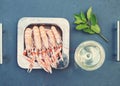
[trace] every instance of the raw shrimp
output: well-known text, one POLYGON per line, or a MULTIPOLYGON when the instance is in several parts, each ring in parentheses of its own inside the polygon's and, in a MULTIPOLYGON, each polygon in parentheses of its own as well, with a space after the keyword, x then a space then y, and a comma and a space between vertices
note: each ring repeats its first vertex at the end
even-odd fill
POLYGON ((49 42, 49 46, 51 49, 52 53, 51 54, 51 58, 52 62, 51 65, 53 68, 57 68, 57 63, 56 65, 57 61, 57 58, 55 54, 55 50, 54 50, 56 46, 55 38, 51 30, 47 30, 46 32, 47 32, 49 42))
POLYGON ((49 46, 55 47, 56 46, 55 37, 53 34, 51 30, 47 30, 49 31, 46 31, 48 36, 49 42, 51 45, 49 46))
POLYGON ((60 50, 57 51, 57 52, 62 61, 63 61, 62 54, 61 55, 62 45, 61 47, 62 43, 62 39, 59 32, 57 30, 55 26, 51 26, 52 33, 54 34, 55 39, 57 43, 56 48, 60 50), (59 48, 59 47, 60 47, 61 48, 59 48), (59 52, 58 53, 58 51, 59 51, 59 52))
POLYGON ((39 28, 36 26, 33 27, 33 31, 34 41, 35 49, 40 50, 41 50, 41 40, 39 28))
POLYGON ((33 48, 33 44, 32 33, 32 29, 28 28, 27 27, 24 34, 25 36, 24 41, 25 39, 25 51, 27 54, 30 53, 31 49, 33 48))
POLYGON ((34 52, 32 51, 33 49, 33 44, 32 33, 32 29, 30 28, 26 28, 25 32, 24 36, 25 34, 25 47, 26 47, 24 51, 24 55, 26 52, 26 56, 29 57, 25 59, 27 59, 28 62, 29 60, 30 66, 29 64, 28 72, 31 72, 35 59, 36 58, 32 55, 30 55, 34 52))
MULTIPOLYGON (((52 73, 51 67, 48 67, 50 66, 45 63, 48 63, 42 60, 43 58, 42 59, 42 54, 39 54, 39 50, 41 53, 42 48, 42 44, 40 32, 39 28, 36 26, 34 26, 33 29, 34 43, 36 52, 36 56, 35 56, 38 63, 46 72, 48 72, 52 73)), ((45 57, 44 59, 46 60, 45 57)))
POLYGON ((48 36, 49 41, 49 45, 52 51, 51 55, 51 59, 52 61, 51 65, 53 68, 57 68, 57 64, 59 64, 59 56, 62 61, 63 61, 62 55, 61 52, 61 48, 63 48, 59 46, 63 44, 61 44, 62 42, 62 40, 60 35, 55 26, 51 26, 51 29, 46 31, 48 36))
POLYGON ((57 43, 60 44, 62 41, 60 34, 57 30, 55 26, 51 26, 51 29, 55 37, 57 43))
POLYGON ((40 26, 39 28, 41 36, 42 41, 46 49, 50 48, 49 47, 48 40, 45 29, 43 26, 40 26))
MULTIPOLYGON (((46 33, 46 29, 42 26, 39 27, 39 28, 41 36, 42 42, 43 47, 42 45, 42 51, 47 51, 49 47, 47 34, 46 33)), ((51 64, 50 66, 51 62, 50 57, 49 57, 47 52, 43 52, 45 53, 42 53, 42 57, 46 65, 45 64, 46 67, 45 68, 51 73, 52 73, 51 64)))

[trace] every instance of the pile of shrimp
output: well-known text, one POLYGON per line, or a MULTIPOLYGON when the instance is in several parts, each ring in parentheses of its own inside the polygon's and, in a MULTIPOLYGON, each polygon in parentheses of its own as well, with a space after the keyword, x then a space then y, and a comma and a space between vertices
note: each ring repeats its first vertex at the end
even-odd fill
POLYGON ((47 28, 43 25, 39 26, 35 25, 31 28, 27 27, 25 30, 24 35, 25 48, 23 54, 26 58, 26 59, 29 63, 29 66, 27 71, 30 72, 31 72, 33 67, 35 63, 35 62, 47 72, 50 73, 52 73, 52 68, 57 68, 57 64, 58 65, 60 60, 64 61, 63 60, 62 55, 62 39, 60 34, 56 27, 57 26, 51 25, 49 29, 47 28))

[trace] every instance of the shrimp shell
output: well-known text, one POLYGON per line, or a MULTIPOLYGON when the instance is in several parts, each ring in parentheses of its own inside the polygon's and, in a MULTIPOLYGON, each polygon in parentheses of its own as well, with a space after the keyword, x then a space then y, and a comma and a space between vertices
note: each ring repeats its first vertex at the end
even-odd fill
POLYGON ((42 26, 39 27, 39 28, 41 36, 41 37, 43 44, 47 50, 49 47, 48 38, 46 34, 45 28, 42 26))
POLYGON ((34 26, 33 29, 34 40, 35 44, 35 48, 41 50, 41 45, 42 47, 41 42, 41 38, 39 28, 36 26, 34 26))
POLYGON ((51 26, 51 29, 55 37, 57 43, 60 44, 62 41, 60 34, 57 30, 55 26, 51 26))
POLYGON ((55 47, 56 45, 55 38, 52 32, 52 30, 48 30, 47 32, 48 38, 49 36, 49 41, 52 47, 55 47))
POLYGON ((25 33, 25 44, 26 50, 31 50, 33 48, 33 44, 32 33, 32 29, 30 28, 26 28, 25 33))

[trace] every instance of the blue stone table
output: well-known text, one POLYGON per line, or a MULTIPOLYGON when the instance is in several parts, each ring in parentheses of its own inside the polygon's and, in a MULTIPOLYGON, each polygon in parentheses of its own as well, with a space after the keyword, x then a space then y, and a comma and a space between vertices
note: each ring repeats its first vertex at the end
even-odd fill
POLYGON ((115 44, 116 38, 116 21, 120 19, 120 0, 0 0, 0 22, 2 22, 3 26, 3 63, 0 67, 0 86, 119 86, 120 84, 120 63, 116 61, 116 49, 115 51, 116 42, 115 44), (18 66, 17 61, 17 26, 18 20, 23 17, 59 17, 66 18, 70 23, 70 62, 69 67, 63 70, 53 70, 53 74, 49 74, 41 70, 34 70, 30 73, 28 73, 23 69, 18 66), (94 40, 102 44, 106 52, 106 59, 102 67, 97 70, 89 72, 83 70, 75 65, 74 58, 74 54, 76 47, 82 42, 87 40, 94 40), (76 31, 75 28, 73 15, 74 13, 78 13, 81 11, 87 11, 87 10, 91 5, 93 8, 93 10, 97 17, 99 23, 102 30, 102 33, 109 39, 109 43, 107 43, 97 35, 92 35, 86 34, 80 31, 76 31))

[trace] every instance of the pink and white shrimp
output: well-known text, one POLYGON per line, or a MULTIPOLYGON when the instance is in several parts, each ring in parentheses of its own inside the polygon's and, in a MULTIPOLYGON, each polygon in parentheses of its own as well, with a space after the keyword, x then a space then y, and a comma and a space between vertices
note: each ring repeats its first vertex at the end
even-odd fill
POLYGON ((42 26, 39 27, 39 28, 41 36, 41 38, 45 48, 48 49, 49 47, 48 41, 48 37, 47 37, 45 28, 42 26))
POLYGON ((56 46, 55 37, 52 32, 52 30, 48 30, 45 32, 47 32, 49 43, 50 47, 55 47, 56 46))
POLYGON ((49 43, 49 47, 50 47, 52 52, 51 55, 51 61, 52 61, 51 65, 53 68, 57 68, 57 61, 58 63, 57 59, 58 60, 55 54, 55 49, 56 45, 55 38, 51 30, 47 30, 46 32, 47 32, 49 43))
POLYGON ((35 50, 37 51, 36 54, 36 59, 39 65, 47 72, 53 73, 52 72, 51 67, 50 67, 45 63, 48 63, 42 60, 43 58, 43 56, 41 52, 39 55, 39 51, 40 53, 42 49, 42 42, 41 38, 42 38, 40 34, 40 29, 36 26, 34 26, 33 29, 34 42, 35 50))
POLYGON ((26 55, 27 53, 28 55, 33 48, 33 44, 32 33, 32 29, 28 28, 27 27, 24 34, 25 46, 25 50, 24 54, 26 51, 26 55))
POLYGON ((60 44, 62 41, 62 39, 59 32, 57 30, 55 26, 51 26, 51 29, 55 37, 57 43, 60 44))
POLYGON ((41 50, 42 45, 41 44, 41 38, 39 28, 36 26, 34 26, 33 29, 33 33, 34 41, 35 49, 40 50, 41 50))
POLYGON ((24 35, 25 39, 24 37, 25 42, 25 46, 24 55, 28 57, 26 58, 28 62, 29 60, 30 66, 29 64, 28 72, 31 72, 32 68, 34 64, 35 59, 33 55, 32 56, 33 51, 32 53, 33 48, 33 44, 32 33, 32 29, 30 28, 26 28, 24 35))
POLYGON ((61 44, 62 46, 61 42, 62 44, 62 39, 59 32, 57 30, 55 26, 51 26, 51 30, 52 30, 54 36, 57 43, 56 48, 59 49, 58 52, 59 50, 58 54, 60 57, 63 62, 63 60, 61 52, 62 48, 61 44))
MULTIPOLYGON (((39 27, 39 28, 41 36, 43 48, 42 49, 43 51, 47 51, 49 47, 48 39, 45 28, 42 26, 39 27)), ((47 67, 46 68, 50 71, 48 72, 52 73, 51 64, 50 66, 51 62, 50 57, 49 57, 47 52, 43 52, 45 53, 42 53, 42 57, 47 67)))

